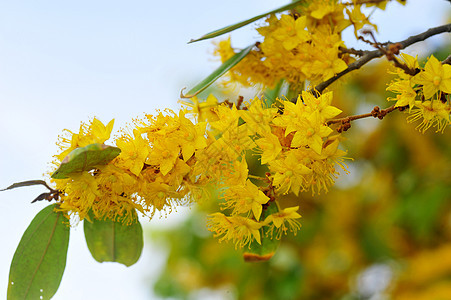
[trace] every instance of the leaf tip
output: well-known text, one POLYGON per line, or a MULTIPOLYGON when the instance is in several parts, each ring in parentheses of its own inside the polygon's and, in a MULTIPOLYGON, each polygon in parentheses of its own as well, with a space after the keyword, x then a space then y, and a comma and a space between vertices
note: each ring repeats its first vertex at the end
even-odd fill
POLYGON ((254 262, 267 261, 273 257, 274 253, 275 252, 271 252, 264 255, 261 255, 253 253, 244 253, 243 256, 245 262, 254 262))
POLYGON ((184 94, 183 96, 183 91, 187 88, 185 87, 181 89, 180 94, 180 98, 186 98, 184 94))
POLYGON ((197 92, 193 94, 183 94, 183 91, 187 88, 185 87, 181 90, 180 94, 180 98, 184 99, 188 99, 193 97, 197 95, 200 91, 197 92))

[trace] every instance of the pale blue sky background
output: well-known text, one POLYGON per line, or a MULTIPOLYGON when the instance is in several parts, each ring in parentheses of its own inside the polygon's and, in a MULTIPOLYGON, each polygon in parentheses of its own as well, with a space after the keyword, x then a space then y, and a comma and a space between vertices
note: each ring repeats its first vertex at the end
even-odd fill
MULTIPOLYGON (((217 66, 211 55, 214 46, 208 41, 187 45, 187 41, 204 33, 267 11, 287 3, 287 1, 264 0, 194 1, 85 1, 18 1, 0 1, 0 187, 5 187, 14 182, 33 179, 40 179, 56 149, 55 142, 64 127, 77 131, 80 122, 96 116, 105 122, 116 118, 115 130, 145 112, 152 113, 155 108, 176 107, 181 88, 193 85, 217 66)), ((148 276, 164 266, 164 251, 156 249, 147 240, 142 258, 136 265, 128 268, 115 264, 99 264, 92 259, 84 242, 82 225, 72 231, 66 270, 59 290, 53 299, 148 299, 152 297, 148 276)), ((30 204, 31 200, 44 190, 39 187, 30 187, 0 193, 0 235, 3 241, 0 250, 0 299, 5 298, 10 263, 16 247, 24 231, 36 213, 48 204, 44 203, 30 204)), ((421 32, 427 28, 445 23, 444 14, 450 15, 450 3, 443 0, 410 0, 405 8, 396 3, 390 4, 386 12, 377 11, 373 18, 379 26, 379 41, 397 41, 421 32)), ((252 25, 232 33, 234 46, 247 46, 256 35, 252 25)), ((147 227, 167 223, 176 223, 177 217, 170 217, 165 220, 150 223, 147 227)), ((427 42, 426 47, 450 38, 448 34, 427 42)), ((352 32, 345 35, 352 38, 352 32)))

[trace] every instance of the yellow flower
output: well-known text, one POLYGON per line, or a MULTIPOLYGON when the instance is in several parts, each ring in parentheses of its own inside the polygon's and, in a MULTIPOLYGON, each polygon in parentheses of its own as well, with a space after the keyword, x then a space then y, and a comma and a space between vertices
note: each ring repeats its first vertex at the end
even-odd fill
POLYGON ((262 152, 261 157, 261 164, 266 164, 276 159, 282 150, 278 137, 273 134, 269 132, 268 133, 264 135, 265 136, 255 141, 256 144, 258 145, 262 152))
POLYGON ((233 209, 232 215, 239 214, 247 213, 251 210, 256 220, 259 220, 262 212, 262 205, 267 203, 269 199, 260 189, 249 180, 247 180, 245 185, 231 186, 226 190, 224 197, 226 201, 223 205, 225 208, 229 208, 233 209))
MULTIPOLYGON (((94 118, 90 127, 92 136, 95 141, 94 143, 103 143, 110 138, 111 133, 114 125, 114 119, 109 122, 106 126, 100 121, 96 118, 94 118)), ((91 144, 94 142, 90 141, 89 141, 87 145, 91 144)))
POLYGON ((269 125, 272 120, 277 114, 278 109, 274 107, 266 107, 262 99, 256 98, 251 101, 249 105, 247 105, 247 110, 240 110, 239 112, 241 117, 248 126, 248 127, 252 132, 253 134, 257 133, 262 135, 266 133, 271 131, 270 125, 269 125))
POLYGON ((309 5, 305 8, 301 8, 302 12, 308 16, 308 27, 315 25, 319 31, 320 30, 331 32, 331 31, 340 32, 344 30, 347 27, 351 25, 350 21, 345 19, 343 13, 345 6, 341 3, 337 3, 336 1, 322 0, 317 0, 315 1, 311 1, 309 5))
MULTIPOLYGON (((205 101, 201 101, 196 97, 184 101, 180 100, 179 102, 183 105, 187 107, 186 113, 196 115, 198 122, 209 121, 217 121, 217 116, 215 112, 215 109, 218 104, 216 97, 212 94, 210 94, 205 101)), ((233 56, 234 52, 232 55, 233 56)))
POLYGON ((305 30, 306 24, 306 16, 301 16, 295 20, 293 16, 289 15, 282 15, 279 21, 278 27, 273 33, 276 40, 280 41, 285 49, 286 50, 290 51, 298 46, 299 44, 309 40, 309 36, 308 31, 305 30))
POLYGON ((334 178, 336 178, 339 173, 336 168, 336 163, 347 173, 347 166, 344 162, 344 155, 346 155, 345 151, 338 149, 339 143, 339 134, 328 138, 324 144, 320 155, 313 151, 307 151, 310 149, 297 149, 293 152, 296 156, 298 160, 302 161, 312 172, 304 176, 306 189, 311 189, 313 195, 322 191, 320 190, 328 191, 328 187, 334 184, 334 178))
POLYGON ((181 142, 181 148, 184 162, 189 160, 193 155, 196 150, 205 148, 207 145, 205 136, 206 126, 207 124, 204 122, 198 123, 195 125, 188 119, 184 115, 181 110, 179 116, 180 123, 180 127, 179 129, 182 136, 181 142))
MULTIPOLYGON (((414 70, 418 68, 419 68, 418 58, 418 54, 414 57, 406 53, 401 53, 400 55, 407 66, 409 68, 414 70)), ((399 76, 404 79, 410 79, 411 77, 410 75, 406 74, 403 70, 397 69, 399 72, 399 76), (405 76, 405 78, 401 77, 404 76, 405 76)))
MULTIPOLYGON (((335 107, 330 105, 332 101, 333 97, 333 92, 329 92, 325 93, 318 97, 314 97, 312 93, 304 91, 302 93, 302 100, 311 112, 318 111, 321 121, 324 122, 328 119, 334 118, 342 112, 341 110, 335 107)), ((298 98, 298 102, 300 101, 298 98)))
POLYGON ((358 37, 357 31, 363 28, 364 25, 369 25, 373 26, 376 30, 377 32, 377 26, 369 22, 368 17, 364 15, 361 11, 361 5, 354 5, 354 6, 351 12, 348 8, 346 8, 346 12, 348 15, 351 22, 354 26, 354 33, 357 39, 358 37))
POLYGON ((308 115, 306 122, 304 122, 303 127, 299 128, 294 135, 291 145, 293 147, 299 147, 308 146, 317 153, 320 154, 322 148, 323 142, 322 138, 326 137, 334 131, 330 127, 326 126, 321 122, 320 115, 318 111, 314 111, 309 117, 308 115))
POLYGON ((231 153, 235 153, 236 154, 230 157, 239 157, 244 151, 252 149, 256 147, 256 145, 249 135, 252 134, 252 130, 250 130, 248 124, 241 124, 243 125, 233 127, 231 126, 221 134, 223 135, 218 140, 222 145, 221 150, 231 153))
POLYGON ((66 129, 66 134, 59 136, 59 140, 57 144, 62 152, 54 157, 61 161, 73 150, 77 148, 86 146, 94 143, 98 143, 102 144, 109 139, 113 128, 114 123, 114 119, 109 122, 106 126, 100 121, 96 117, 89 123, 81 123, 78 134, 72 132, 66 129))
POLYGON ((220 237, 220 241, 227 240, 227 241, 232 240, 235 244, 235 246, 241 248, 250 243, 255 239, 260 245, 261 243, 260 227, 261 229, 262 224, 250 219, 239 216, 234 216, 228 217, 221 213, 214 213, 209 215, 208 222, 208 229, 215 233, 214 237, 220 237))
POLYGON ((236 128, 238 125, 238 121, 240 117, 240 114, 235 105, 231 108, 225 105, 220 105, 216 107, 216 112, 218 116, 218 120, 214 122, 210 122, 211 126, 216 129, 220 132, 224 132, 230 129, 231 128, 236 128))
MULTIPOLYGON (((372 2, 366 3, 365 3, 367 7, 371 7, 374 6, 383 10, 385 10, 386 6, 389 1, 378 1, 375 3, 370 3, 372 2)), ((405 5, 407 1, 405 0, 397 0, 397 2, 402 3, 400 4, 405 5)))
POLYGON ((99 190, 98 183, 91 174, 85 171, 81 173, 72 175, 70 180, 55 180, 57 187, 62 193, 60 208, 63 210, 78 214, 81 221, 85 217, 90 209, 97 212, 98 210, 105 211, 105 205, 109 206, 109 201, 96 202, 96 199, 101 195, 99 190))
POLYGON ((299 222, 294 219, 302 218, 297 212, 300 206, 295 206, 297 207, 292 207, 286 208, 276 213, 267 216, 264 222, 265 226, 271 223, 268 233, 271 237, 275 229, 276 232, 276 239, 280 239, 282 234, 286 234, 289 228, 295 235, 301 226, 299 222))
POLYGON ((149 153, 149 147, 148 142, 143 139, 140 132, 136 129, 133 129, 134 138, 128 135, 125 135, 116 140, 116 145, 122 150, 118 158, 119 161, 118 164, 129 170, 135 175, 138 176, 142 169, 149 153))
POLYGON ((448 103, 444 103, 439 100, 434 100, 430 101, 416 101, 415 104, 416 108, 412 109, 411 114, 407 119, 408 122, 413 122, 423 118, 422 122, 416 127, 419 131, 424 132, 431 127, 437 127, 436 132, 443 132, 446 127, 451 123, 451 108, 448 103))
POLYGON ((246 183, 248 176, 248 165, 246 160, 243 156, 240 160, 236 160, 231 163, 231 167, 225 170, 224 171, 224 186, 244 185, 246 183))
MULTIPOLYGON (((339 46, 344 46, 341 36, 341 31, 352 23, 344 18, 344 11, 345 5, 336 3, 328 0, 314 1, 305 7, 298 7, 299 15, 283 14, 279 16, 273 15, 266 19, 266 24, 256 29, 263 38, 256 49, 252 50, 240 63, 232 68, 229 73, 230 78, 246 86, 254 86, 259 84, 265 87, 273 87, 282 79, 294 89, 303 87, 304 81, 308 80, 313 85, 331 77, 347 68, 348 59, 338 51, 339 46)), ((231 50, 230 40, 220 43, 216 54, 221 56, 222 61, 237 51, 231 50)), ((366 18, 362 13, 355 17, 357 26, 367 23, 366 18)))
MULTIPOLYGON (((329 3, 326 3, 326 1, 317 1, 317 3, 313 2, 309 7, 310 12, 310 16, 316 19, 323 19, 325 16, 334 12, 336 8, 336 6, 334 2, 329 1, 329 3)), ((340 7, 342 11, 342 9, 344 8, 340 7)))
POLYGON ((179 155, 180 151, 179 145, 176 140, 172 139, 163 139, 154 142, 151 149, 146 162, 147 164, 152 165, 159 166, 160 172, 164 175, 168 174, 174 166, 179 155))
POLYGON ((156 210, 161 211, 167 209, 167 208, 172 209, 171 205, 170 200, 177 197, 177 193, 172 191, 171 186, 161 181, 161 179, 156 181, 142 181, 138 193, 143 199, 145 205, 151 209, 151 216, 153 216, 156 210))
POLYGON ((144 212, 143 207, 135 202, 131 195, 136 184, 135 179, 130 175, 125 173, 122 169, 109 165, 100 168, 95 175, 88 172, 83 172, 77 175, 73 175, 71 179, 55 180, 57 188, 61 191, 61 195, 59 209, 67 212, 71 215, 77 215, 80 221, 87 217, 88 212, 92 212, 95 218, 100 219, 116 219, 118 216, 122 222, 127 224, 134 220, 136 215, 135 210, 144 212))
POLYGON ((412 87, 412 83, 408 80, 393 80, 389 85, 386 90, 399 94, 394 98, 387 98, 387 100, 392 101, 397 101, 394 107, 401 107, 409 105, 409 112, 414 107, 417 94, 415 90, 412 87))
POLYGON ((303 68, 303 72, 310 74, 319 76, 320 80, 326 80, 334 76, 335 74, 339 73, 347 68, 347 64, 338 56, 338 48, 325 48, 320 51, 320 55, 319 59, 315 59, 312 65, 307 68, 308 64, 303 68))
POLYGON ((299 96, 295 104, 290 101, 286 100, 282 100, 283 108, 283 115, 277 117, 273 119, 273 124, 274 124, 285 129, 285 136, 288 136, 289 134, 298 130, 303 130, 303 125, 304 127, 305 120, 309 113, 307 112, 306 107, 299 96))
POLYGON ((446 64, 442 65, 432 54, 426 64, 423 71, 418 74, 413 78, 413 82, 417 84, 423 85, 423 92, 425 99, 429 99, 438 92, 442 91, 446 93, 451 93, 451 65, 446 64))
POLYGON ((277 189, 283 193, 287 193, 291 190, 297 196, 301 188, 304 188, 304 179, 306 175, 311 173, 313 171, 301 163, 303 162, 299 160, 291 150, 288 155, 285 159, 281 160, 281 159, 273 161, 269 163, 269 167, 272 173, 274 174, 273 179, 273 184, 277 189))

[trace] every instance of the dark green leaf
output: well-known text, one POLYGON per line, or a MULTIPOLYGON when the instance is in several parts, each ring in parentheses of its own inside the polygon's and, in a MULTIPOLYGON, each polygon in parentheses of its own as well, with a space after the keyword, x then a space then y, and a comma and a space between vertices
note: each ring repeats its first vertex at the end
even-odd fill
POLYGON ((37 214, 25 232, 17 248, 12 261, 10 270, 8 287, 7 298, 12 300, 23 299, 49 299, 56 293, 62 278, 65 269, 70 230, 68 223, 62 212, 55 212, 55 208, 56 204, 46 207, 37 214))
POLYGON ((85 219, 84 224, 84 232, 86 241, 93 258, 99 262, 117 262, 125 265, 130 266, 137 262, 141 254, 143 247, 143 236, 141 224, 139 222, 137 217, 131 225, 126 225, 119 221, 105 220, 97 220, 91 213, 90 215, 91 222, 85 219))
POLYGON ((31 181, 26 181, 15 183, 4 189, 0 190, 1 191, 9 190, 12 189, 20 187, 36 185, 43 185, 50 190, 52 190, 47 184, 45 181, 41 180, 29 180, 31 181))
POLYGON ((288 10, 293 8, 302 4, 306 1, 304 0, 299 0, 276 9, 259 15, 244 21, 216 30, 206 34, 199 38, 190 40, 188 43, 191 43, 212 38, 216 37, 242 27, 262 18, 270 14, 273 14, 288 10))
MULTIPOLYGON (((243 254, 244 260, 248 262, 259 261, 266 261, 270 259, 275 253, 281 241, 270 235, 268 235, 268 231, 269 227, 265 226, 260 229, 261 239, 261 245, 254 240, 250 245, 250 247, 246 248, 243 254)), ((268 207, 262 213, 261 219, 264 220, 268 216, 279 211, 276 201, 272 201, 268 207)))
POLYGON ((220 77, 232 68, 237 64, 250 52, 254 45, 251 45, 233 56, 226 61, 212 73, 206 78, 194 87, 185 95, 181 92, 180 98, 191 98, 195 96, 204 90, 214 82, 220 77))
POLYGON ((68 154, 63 160, 61 164, 57 170, 53 173, 51 177, 55 179, 64 179, 70 177, 70 174, 91 170, 98 166, 107 164, 117 156, 120 154, 121 150, 116 147, 95 143, 97 144, 91 144, 87 146, 75 149, 68 154))

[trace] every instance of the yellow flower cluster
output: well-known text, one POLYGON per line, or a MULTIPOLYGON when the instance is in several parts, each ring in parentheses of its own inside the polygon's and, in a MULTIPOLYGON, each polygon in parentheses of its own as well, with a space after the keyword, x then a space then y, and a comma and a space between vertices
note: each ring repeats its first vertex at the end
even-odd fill
MULTIPOLYGON (((174 205, 186 202, 193 198, 201 196, 203 191, 202 178, 189 173, 195 165, 194 153, 206 147, 207 143, 205 135, 206 123, 202 122, 194 124, 186 117, 184 111, 180 111, 179 116, 169 110, 164 114, 160 112, 157 116, 147 115, 145 120, 136 121, 132 134, 124 133, 114 140, 116 144, 121 150, 121 154, 108 164, 89 171, 73 174, 67 179, 53 179, 57 189, 61 192, 60 209, 76 215, 83 220, 90 210, 99 219, 107 218, 112 219, 120 218, 126 223, 132 221, 135 216, 135 210, 152 217, 156 210, 161 211, 167 209, 171 210, 174 205), (191 198, 185 197, 191 193, 191 198)), ((105 127, 99 120, 95 119, 89 125, 83 123, 78 134, 68 132, 71 138, 61 136, 59 145, 62 151, 56 158, 58 163, 73 149, 93 143, 105 143, 110 137, 113 120, 105 127)))
MULTIPOLYGON (((348 64, 354 60, 349 55, 341 52, 339 48, 345 46, 341 36, 342 31, 352 25, 356 33, 365 25, 372 25, 361 11, 361 5, 355 5, 339 1, 321 0, 308 2, 298 7, 289 14, 284 14, 280 16, 272 15, 266 20, 265 25, 258 28, 258 33, 264 38, 262 42, 258 44, 257 49, 250 52, 241 63, 234 67, 229 73, 231 81, 238 82, 246 86, 253 86, 259 83, 265 87, 273 87, 282 79, 294 86, 293 90, 302 89, 306 79, 312 85, 328 79, 347 68, 348 64)), ((220 56, 224 62, 236 53, 232 47, 229 39, 219 42, 216 54, 220 56)))
MULTIPOLYGON (((279 196, 291 192, 297 195, 302 191, 320 192, 328 189, 337 173, 336 163, 344 168, 343 159, 344 151, 338 149, 339 135, 332 135, 332 129, 326 125, 328 120, 338 115, 341 111, 331 105, 332 92, 316 97, 304 91, 294 104, 287 100, 279 100, 278 106, 267 106, 263 99, 255 98, 244 107, 226 103, 220 104, 212 94, 204 103, 196 99, 177 114, 169 110, 134 121, 133 127, 125 130, 111 142, 121 149, 121 154, 107 164, 90 170, 71 174, 68 179, 52 179, 60 193, 60 209, 84 220, 91 211, 95 218, 118 219, 125 223, 131 222, 136 216, 136 211, 151 217, 158 211, 171 210, 174 206, 209 199, 208 187, 215 186, 219 193, 221 212, 212 213, 209 219, 209 229, 223 240, 232 240, 236 246, 242 247, 254 241, 261 243, 263 227, 270 237, 278 238, 289 230, 295 232, 300 229, 298 207, 279 208, 279 196), (251 174, 247 163, 256 155, 260 158, 258 162, 267 174, 251 174), (268 214, 267 207, 275 204, 277 209, 268 214)), ((82 124, 78 133, 69 132, 60 138, 61 153, 56 156, 55 164, 59 164, 71 150, 94 143, 108 143, 114 121, 105 126, 95 117, 89 124, 82 124)))
POLYGON ((410 115, 407 120, 412 122, 423 119, 417 127, 420 131, 424 132, 431 127, 436 127, 436 132, 443 131, 451 122, 451 105, 450 101, 451 87, 451 65, 443 64, 432 55, 427 61, 424 68, 420 68, 416 57, 413 57, 407 54, 401 54, 407 68, 414 70, 417 74, 413 76, 405 73, 401 70, 397 71, 398 77, 388 85, 387 90, 397 94, 396 97, 389 97, 388 100, 392 101, 396 101, 395 107, 408 107, 410 115))
POLYGON ((253 241, 260 243, 265 226, 267 234, 278 238, 289 230, 296 232, 300 226, 296 219, 302 217, 297 213, 298 207, 289 207, 282 210, 279 206, 279 196, 291 192, 298 196, 300 191, 309 191, 318 193, 333 184, 337 164, 344 168, 343 157, 346 153, 339 149, 339 135, 331 135, 333 130, 325 124, 330 119, 338 115, 341 111, 331 105, 332 91, 316 98, 310 92, 303 92, 294 103, 287 100, 279 100, 278 107, 267 107, 262 99, 256 98, 243 109, 221 105, 217 109, 218 121, 212 122, 211 126, 215 129, 215 135, 219 137, 214 143, 221 147, 216 159, 223 162, 222 167, 216 175, 222 189, 222 208, 225 212, 211 214, 208 228, 223 240, 232 240, 236 245, 241 247, 253 241), (249 173, 245 155, 250 152, 259 155, 261 165, 266 167, 268 171, 264 177, 249 173), (267 215, 264 210, 275 200, 279 212, 267 215))

